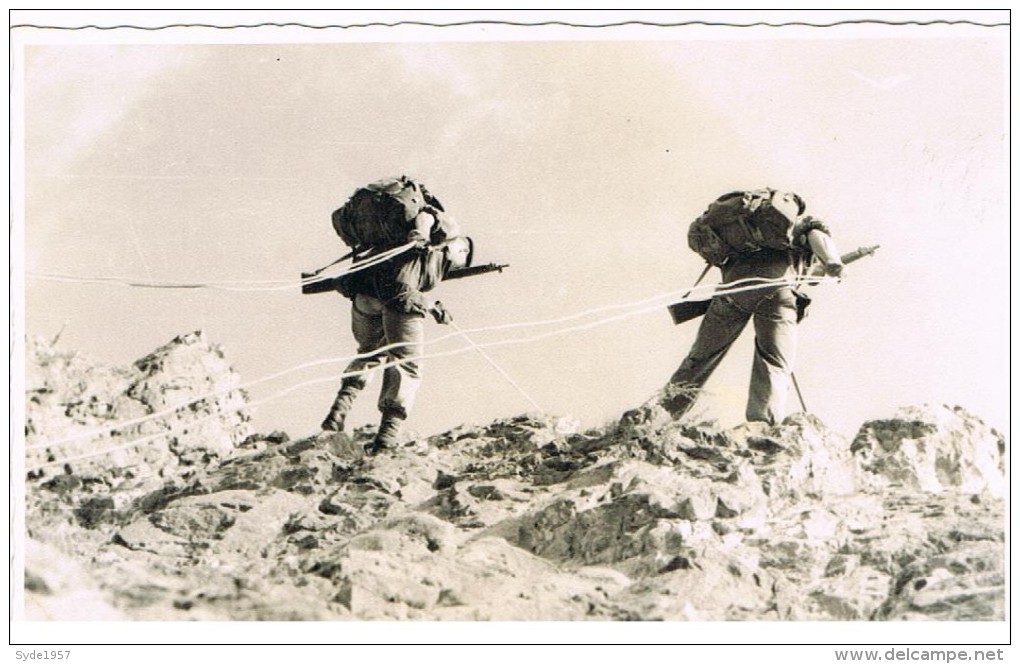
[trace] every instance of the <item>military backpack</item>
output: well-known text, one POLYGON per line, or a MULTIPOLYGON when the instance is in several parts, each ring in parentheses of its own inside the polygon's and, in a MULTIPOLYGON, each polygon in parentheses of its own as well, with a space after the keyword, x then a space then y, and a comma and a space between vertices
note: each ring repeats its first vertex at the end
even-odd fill
POLYGON ((794 225, 793 221, 771 206, 771 197, 774 192, 770 189, 731 192, 720 197, 709 205, 708 209, 690 225, 688 232, 688 246, 713 266, 721 267, 733 256, 768 249, 782 250, 791 248, 794 225))
POLYGON ((346 245, 358 251, 391 247, 407 242, 408 233, 414 228, 416 217, 423 211, 431 212, 438 217, 443 210, 441 203, 421 185, 405 176, 394 178, 385 178, 358 189, 352 195, 343 205, 332 213, 332 226, 346 245))

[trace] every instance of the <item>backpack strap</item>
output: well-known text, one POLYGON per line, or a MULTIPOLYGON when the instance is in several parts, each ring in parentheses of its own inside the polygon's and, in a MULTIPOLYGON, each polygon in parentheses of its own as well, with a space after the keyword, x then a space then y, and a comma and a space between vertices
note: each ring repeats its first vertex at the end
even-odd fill
POLYGON ((703 270, 688 292, 687 292, 680 297, 684 298, 688 297, 704 278, 713 266, 711 263, 707 262, 703 270))
POLYGON ((308 274, 309 277, 317 276, 328 268, 341 262, 348 259, 352 259, 356 258, 356 251, 352 251, 347 254, 323 267, 308 274))

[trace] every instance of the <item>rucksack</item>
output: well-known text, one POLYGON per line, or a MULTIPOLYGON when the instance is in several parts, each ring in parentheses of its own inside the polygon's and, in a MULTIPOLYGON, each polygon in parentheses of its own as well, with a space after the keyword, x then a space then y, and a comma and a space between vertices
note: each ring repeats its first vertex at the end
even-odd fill
POLYGON ((720 268, 732 256, 768 249, 782 250, 791 248, 794 222, 771 206, 772 189, 731 192, 720 197, 709 205, 708 209, 691 224, 688 233, 688 246, 712 265, 720 268))
POLYGON ((428 207, 430 211, 442 212, 443 208, 439 201, 420 184, 404 176, 394 178, 385 178, 358 189, 343 205, 332 214, 332 227, 347 246, 359 250, 391 247, 405 242, 418 214, 428 207))

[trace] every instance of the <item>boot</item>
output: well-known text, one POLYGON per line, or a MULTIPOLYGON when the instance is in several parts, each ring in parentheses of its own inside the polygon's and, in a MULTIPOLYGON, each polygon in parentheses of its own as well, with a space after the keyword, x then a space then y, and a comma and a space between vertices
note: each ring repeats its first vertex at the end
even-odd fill
POLYGON ((331 410, 321 424, 321 428, 323 431, 336 432, 340 432, 344 431, 346 415, 335 410, 331 410))
POLYGON ((357 391, 345 386, 339 391, 327 416, 322 422, 321 427, 324 431, 340 432, 344 431, 345 421, 346 416, 353 404, 357 391))
POLYGON ((365 446, 366 455, 375 455, 387 449, 393 449, 396 445, 404 417, 399 412, 388 410, 383 412, 383 416, 377 433, 373 441, 365 446))

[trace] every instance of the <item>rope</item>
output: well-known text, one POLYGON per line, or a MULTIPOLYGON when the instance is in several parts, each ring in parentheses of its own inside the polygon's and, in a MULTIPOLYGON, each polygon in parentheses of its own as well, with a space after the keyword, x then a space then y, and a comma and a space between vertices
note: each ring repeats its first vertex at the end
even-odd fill
MULTIPOLYGON (((117 430, 160 418, 207 399, 225 395, 236 390, 244 390, 302 370, 324 365, 352 362, 357 359, 368 359, 410 344, 398 342, 367 352, 344 357, 322 359, 301 364, 249 382, 211 392, 167 409, 98 429, 80 433, 65 439, 28 446, 26 449, 53 447, 107 434, 117 430)), ((679 291, 672 291, 633 302, 602 306, 559 318, 519 323, 512 323, 458 331, 425 341, 423 345, 437 344, 455 337, 462 337, 466 334, 474 334, 564 323, 598 313, 629 308, 676 297, 679 291)), ((727 293, 735 293, 789 283, 795 285, 804 280, 798 279, 791 282, 785 279, 747 278, 725 284, 727 293)), ((716 289, 717 285, 707 285, 685 291, 681 299, 697 290, 716 289)), ((660 307, 661 303, 654 306, 660 307)))
POLYGON ((211 281, 207 282, 164 282, 142 281, 111 277, 79 277, 68 275, 27 271, 26 276, 49 281, 86 284, 90 283, 142 288, 163 289, 202 289, 232 292, 268 292, 292 290, 301 286, 325 281, 357 272, 379 264, 405 252, 414 247, 414 243, 407 244, 385 251, 335 274, 322 276, 321 271, 296 283, 292 280, 211 281))
POLYGON ((450 323, 472 347, 526 399, 539 412, 545 412, 543 408, 498 364, 472 339, 451 320, 450 323))
MULTIPOLYGON (((777 285, 799 285, 808 281, 799 278, 792 281, 784 278, 769 279, 753 277, 739 280, 725 284, 713 284, 695 287, 682 291, 670 291, 639 300, 627 303, 607 305, 588 309, 578 313, 552 319, 547 319, 536 321, 503 324, 470 330, 468 331, 473 334, 514 329, 567 322, 598 313, 629 308, 653 302, 659 302, 658 306, 662 306, 662 300, 668 300, 669 303, 683 301, 698 291, 708 291, 707 296, 717 294, 721 286, 739 286, 734 289, 726 289, 726 293, 765 288, 777 285)), ((698 299, 705 299, 707 295, 701 295, 698 299)))
POLYGON ((327 266, 312 275, 301 280, 301 285, 306 285, 319 282, 354 273, 361 270, 377 265, 393 258, 415 247, 417 243, 409 242, 402 245, 381 252, 371 256, 341 271, 337 274, 322 276, 322 272, 333 266, 327 266))
MULTIPOLYGON (((208 393, 167 409, 60 440, 33 445, 25 449, 33 449, 58 446, 102 435, 148 421, 160 418, 207 399, 224 395, 236 390, 243 390, 307 368, 375 357, 388 351, 408 345, 408 343, 393 343, 368 352, 346 357, 324 359, 301 364, 256 380, 208 393)), ((561 318, 523 323, 515 323, 458 331, 424 342, 427 346, 469 333, 476 333, 550 324, 573 320, 595 312, 631 307, 673 296, 673 292, 627 304, 604 306, 561 318)), ((779 283, 789 283, 784 280, 752 278, 738 281, 728 285, 746 282, 763 282, 727 289, 726 293, 736 293, 770 287, 779 283)), ((588 328, 590 324, 554 331, 552 335, 588 328)), ((375 369, 368 369, 363 371, 341 374, 339 378, 368 373, 375 369)), ((639 310, 638 314, 657 309, 662 305, 657 304, 652 307, 639 310)), ((624 315, 603 319, 610 322, 630 316, 624 315)), ((488 342, 484 347, 508 342, 488 342)), ((549 335, 540 335, 529 339, 541 339, 549 335)), ((799 280, 795 280, 791 285, 796 285, 799 280)), ((828 277, 827 281, 836 281, 828 277)), ((420 358, 441 356, 435 355, 420 358)))
MULTIPOLYGON (((365 375, 403 362, 387 360, 379 365, 361 370, 342 373, 338 376, 307 381, 291 386, 263 399, 222 411, 185 423, 176 428, 143 437, 114 448, 109 448, 45 463, 25 469, 31 470, 110 453, 124 449, 192 427, 203 421, 273 401, 304 387, 326 383, 334 383, 339 378, 365 375)), ((469 351, 529 343, 565 334, 597 327, 660 310, 661 305, 655 305, 564 329, 554 330, 524 338, 496 341, 478 344, 471 341, 472 345, 451 351, 422 355, 402 361, 416 361, 450 356, 469 351)), ((212 396, 206 395, 159 414, 153 414, 129 423, 122 423, 104 429, 107 433, 146 420, 171 413, 212 396)), ((100 433, 90 433, 54 443, 41 443, 25 449, 35 449, 52 447, 93 437, 100 433)), ((743 292, 771 286, 775 283, 727 288, 727 293, 743 292)), ((372 357, 380 354, 381 348, 358 357, 372 357)), ((227 392, 243 389, 239 386, 220 391, 227 392)), ((458 330, 454 335, 463 337, 463 330, 458 330)), ((795 285, 802 280, 798 279, 788 283, 795 285)), ((825 278, 821 281, 838 281, 832 278, 825 278)), ((333 362, 337 360, 326 360, 317 363, 333 362)), ((291 370, 277 373, 281 376, 291 370)), ((407 344, 391 344, 395 347, 407 344)))

